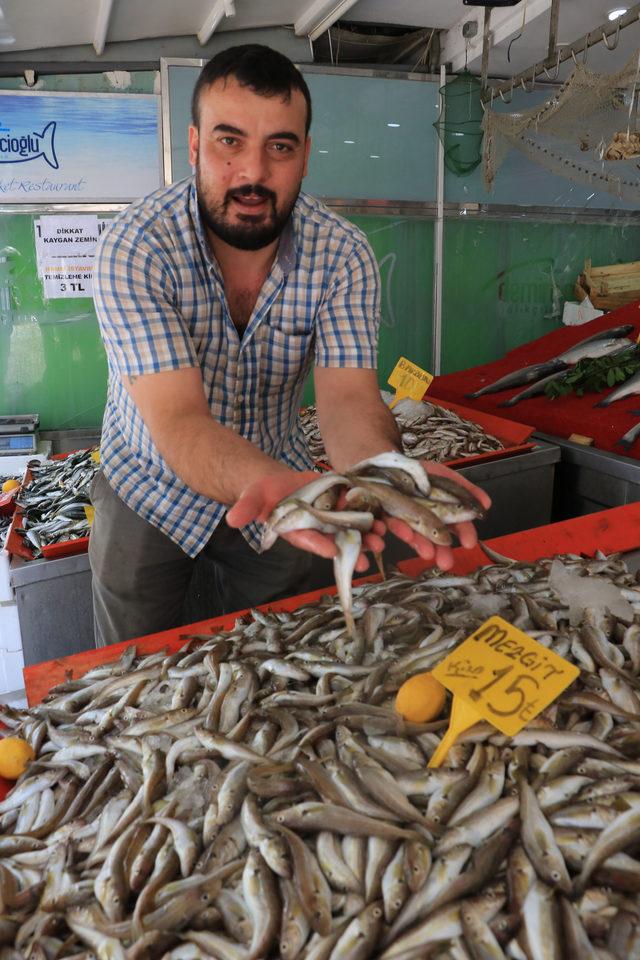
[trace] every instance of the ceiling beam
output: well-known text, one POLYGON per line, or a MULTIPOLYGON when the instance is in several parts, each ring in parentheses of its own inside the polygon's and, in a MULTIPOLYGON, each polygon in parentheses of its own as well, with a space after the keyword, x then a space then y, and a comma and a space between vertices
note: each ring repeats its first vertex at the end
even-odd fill
POLYGON ((311 41, 315 40, 345 14, 359 0, 312 0, 294 22, 294 31, 297 36, 308 36, 311 41))
POLYGON ((205 45, 224 18, 235 16, 235 5, 234 0, 216 0, 212 7, 210 12, 196 35, 201 45, 205 45))
POLYGON ((101 56, 104 50, 107 35, 112 12, 114 0, 100 0, 100 3, 96 20, 93 45, 97 56, 101 56))
MULTIPOLYGON (((464 69, 465 63, 469 66, 482 58, 483 38, 480 13, 481 8, 477 8, 459 21, 444 34, 441 58, 441 62, 448 64, 451 72, 456 73, 464 69), (478 27, 476 35, 468 41, 463 35, 464 24, 477 21, 478 27)), ((517 35, 523 27, 523 7, 519 5, 515 7, 503 8, 491 8, 491 46, 495 47, 517 35)), ((547 15, 552 5, 553 0, 528 0, 524 12, 525 26, 535 20, 547 15)))

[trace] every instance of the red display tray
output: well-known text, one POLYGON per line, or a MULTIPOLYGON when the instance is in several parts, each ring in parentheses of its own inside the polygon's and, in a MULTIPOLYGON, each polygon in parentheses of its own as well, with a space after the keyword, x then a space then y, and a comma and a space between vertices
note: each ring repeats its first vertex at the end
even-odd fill
MULTIPOLYGON (((491 548, 504 555, 527 562, 561 553, 573 553, 591 556, 599 549, 606 553, 631 551, 640 545, 640 503, 634 503, 593 514, 486 541, 491 548)), ((129 645, 135 644, 139 654, 153 653, 165 648, 168 653, 176 652, 184 643, 187 634, 211 634, 232 629, 237 619, 251 611, 245 610, 140 638, 25 667, 23 671, 28 702, 33 705, 41 701, 53 686, 67 679, 80 677, 95 665, 118 659, 129 645)), ((480 547, 469 550, 459 548, 454 551, 454 573, 464 574, 491 562, 480 547)), ((258 609, 292 610, 319 599, 328 593, 335 593, 335 587, 326 587, 319 590, 268 604, 258 609)), ((399 563, 399 570, 411 576, 416 576, 430 565, 416 558, 399 563)), ((379 580, 379 574, 357 580, 357 584, 379 580)))
POLYGON ((495 415, 472 409, 455 402, 448 401, 429 395, 426 400, 456 413, 462 417, 476 423, 483 428, 485 432, 495 436, 503 445, 503 449, 450 460, 445 462, 446 466, 453 467, 470 466, 478 463, 482 463, 526 452, 534 447, 535 443, 529 440, 534 428, 530 426, 507 420, 495 415))
MULTIPOLYGON (((22 517, 23 512, 19 505, 15 510, 6 541, 5 547, 9 553, 30 560, 34 559, 34 554, 27 541, 16 532, 23 527, 22 517)), ((58 559, 64 557, 84 553, 88 551, 89 536, 72 540, 68 540, 45 546, 41 549, 42 555, 45 559, 58 559)), ((22 488, 34 477, 27 466, 22 482, 22 488)), ((53 460, 61 460, 78 451, 71 451, 66 453, 53 455, 49 458, 53 460)))
MULTIPOLYGON (((458 403, 441 399, 433 395, 429 394, 423 402, 432 402, 437 405, 452 411, 462 417, 478 424, 486 432, 496 437, 504 445, 502 449, 481 454, 444 461, 445 465, 451 467, 465 467, 526 452, 534 448, 535 443, 528 440, 535 429, 531 426, 505 419, 499 416, 470 408, 458 403)), ((323 460, 315 461, 315 465, 322 470, 331 470, 331 466, 323 460)))

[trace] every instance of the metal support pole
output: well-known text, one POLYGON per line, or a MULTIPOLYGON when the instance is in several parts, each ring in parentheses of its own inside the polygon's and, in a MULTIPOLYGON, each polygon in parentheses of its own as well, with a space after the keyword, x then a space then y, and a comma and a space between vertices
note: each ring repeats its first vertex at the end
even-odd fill
MULTIPOLYGON (((444 218, 444 187, 445 183, 444 148, 442 141, 438 137, 437 164, 437 177, 436 181, 437 199, 436 218, 434 224, 433 296, 432 358, 432 371, 436 376, 441 373, 442 353, 442 309, 444 218)), ((443 64, 440 68, 440 92, 446 84, 446 68, 443 64)), ((439 114, 444 120, 445 100, 441 91, 439 97, 439 114)))
POLYGON ((481 78, 482 90, 486 89, 487 85, 490 47, 491 43, 490 21, 492 7, 485 7, 484 14, 483 48, 482 55, 481 78))
POLYGON ((556 54, 559 23, 560 0, 552 0, 550 19, 549 34, 548 59, 555 58, 556 54))

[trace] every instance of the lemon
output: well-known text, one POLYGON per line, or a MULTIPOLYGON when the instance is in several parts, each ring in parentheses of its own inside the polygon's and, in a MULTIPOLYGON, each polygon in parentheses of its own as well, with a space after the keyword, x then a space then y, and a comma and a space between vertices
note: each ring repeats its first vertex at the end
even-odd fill
POLYGON ((445 702, 446 694, 446 688, 430 673, 422 673, 409 678, 400 688, 396 696, 395 709, 405 720, 421 723, 435 719, 441 712, 445 702))
POLYGON ((17 479, 11 478, 3 482, 1 489, 2 493, 8 493, 16 488, 20 487, 20 483, 17 479))
POLYGON ((30 744, 21 738, 13 737, 8 737, 0 740, 0 776, 12 780, 16 780, 25 770, 28 764, 35 756, 34 751, 30 744))

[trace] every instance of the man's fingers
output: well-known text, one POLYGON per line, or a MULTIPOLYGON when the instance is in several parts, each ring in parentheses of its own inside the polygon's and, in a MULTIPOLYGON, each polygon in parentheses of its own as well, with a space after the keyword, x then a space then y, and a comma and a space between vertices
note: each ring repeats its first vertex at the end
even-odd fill
POLYGON ((462 547, 469 549, 473 548, 478 543, 478 536, 474 524, 470 522, 464 522, 455 525, 454 529, 462 547))
POLYGON ((363 540, 363 545, 366 550, 369 550, 374 553, 380 553, 384 550, 385 546, 384 538, 374 533, 369 533, 364 535, 363 540))
POLYGON ((259 519, 264 508, 264 497, 257 485, 248 488, 228 511, 226 515, 227 524, 231 527, 236 528, 241 528, 254 520, 259 519))
POLYGON ((332 538, 313 530, 301 530, 281 535, 286 540, 294 546, 300 549, 317 555, 324 558, 331 559, 337 555, 337 548, 332 538))

